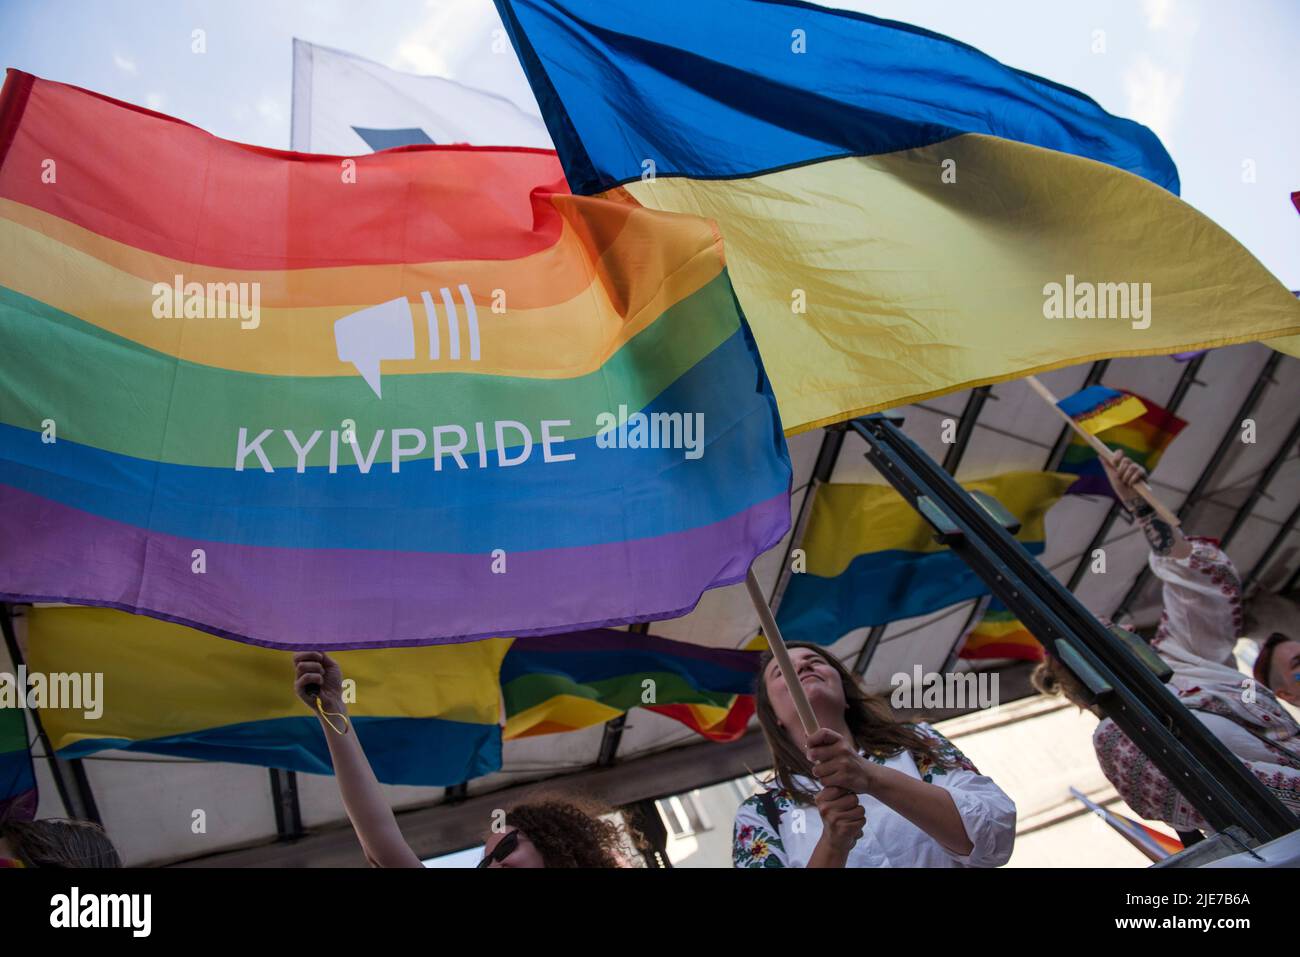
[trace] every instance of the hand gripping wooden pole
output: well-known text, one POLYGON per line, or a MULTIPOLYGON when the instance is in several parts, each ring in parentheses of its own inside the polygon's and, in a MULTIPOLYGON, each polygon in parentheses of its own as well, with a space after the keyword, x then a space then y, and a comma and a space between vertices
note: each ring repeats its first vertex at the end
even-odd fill
POLYGON ((816 717, 791 662, 788 650, 760 585, 751 566, 747 574, 746 585, 751 599, 758 614, 764 635, 783 676, 806 735, 810 736, 820 728, 816 717))
MULTIPOLYGON (((1078 424, 1071 416, 1059 407, 1056 398, 1035 376, 1031 375, 1025 378, 1031 388, 1050 405, 1057 414, 1101 456, 1109 463, 1113 457, 1114 451, 1103 442, 1078 424)), ((1182 524, 1177 516, 1161 502, 1147 482, 1143 481, 1133 488, 1154 509, 1161 519, 1176 528, 1182 524)))

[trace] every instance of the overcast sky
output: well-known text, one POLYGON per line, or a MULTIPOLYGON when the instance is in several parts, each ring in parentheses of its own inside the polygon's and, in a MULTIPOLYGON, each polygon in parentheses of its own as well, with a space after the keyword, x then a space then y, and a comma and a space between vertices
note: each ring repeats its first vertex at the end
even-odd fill
MULTIPOLYGON (((1227 228, 1292 289, 1300 287, 1300 218, 1287 197, 1300 186, 1300 4, 1290 0, 1125 0, 1067 3, 1030 0, 855 0, 840 5, 923 26, 972 44, 1004 62, 1084 91, 1111 112, 1147 123, 1161 137, 1179 167, 1184 198, 1227 228)), ((446 75, 516 97, 528 96, 516 61, 491 51, 492 30, 500 26, 489 0, 318 0, 276 3, 254 0, 0 0, 0 63, 171 113, 223 137, 274 147, 288 147, 291 102, 291 41, 294 36, 345 49, 400 69, 446 75), (191 52, 193 30, 205 30, 206 53, 191 52)))

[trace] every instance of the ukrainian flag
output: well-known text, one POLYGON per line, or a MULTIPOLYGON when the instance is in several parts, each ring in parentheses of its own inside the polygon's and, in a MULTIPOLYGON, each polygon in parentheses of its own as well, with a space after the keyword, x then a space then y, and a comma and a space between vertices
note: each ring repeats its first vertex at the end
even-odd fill
MULTIPOLYGON (((106 608, 34 607, 28 617, 29 664, 34 673, 101 673, 104 683, 98 714, 75 708, 44 708, 41 717, 53 748, 60 758, 82 758, 108 748, 204 760, 258 765, 319 774, 332 774, 332 764, 320 722, 293 693, 294 667, 290 654, 220 638, 173 623, 106 608)), ((416 786, 448 786, 493 772, 501 768, 500 690, 497 675, 511 640, 492 639, 440 646, 330 652, 351 684, 350 721, 380 782, 416 786)))
MULTIPOLYGON (((926 614, 987 593, 989 588, 959 556, 935 540, 934 529, 892 486, 830 483, 817 489, 802 543, 807 559, 806 573, 791 575, 776 618, 787 640, 831 644, 852 630, 926 614)), ((1049 472, 1014 472, 963 484, 968 491, 986 493, 1005 506, 1022 523, 1016 538, 1032 556, 1045 550, 1046 514, 1074 480, 1073 476, 1049 472)))
POLYGON ((755 333, 788 433, 947 392, 1104 357, 1173 353, 1300 332, 1300 305, 1232 236, 1177 198, 1178 173, 1157 137, 1136 123, 1114 116, 1079 92, 1003 65, 971 47, 916 27, 788 0, 601 0, 497 0, 575 193, 621 195, 649 207, 708 216, 722 227, 733 283, 755 333))

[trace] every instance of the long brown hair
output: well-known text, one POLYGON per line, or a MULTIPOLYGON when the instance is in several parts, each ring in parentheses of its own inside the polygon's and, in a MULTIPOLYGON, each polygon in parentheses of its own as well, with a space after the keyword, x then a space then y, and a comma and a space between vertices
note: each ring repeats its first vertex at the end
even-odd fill
MULTIPOLYGON (((917 729, 915 725, 897 720, 886 698, 866 692, 855 675, 825 648, 813 642, 787 642, 789 648, 809 648, 835 669, 840 678, 845 700, 845 720, 856 747, 870 755, 887 758, 906 750, 944 767, 951 767, 953 763, 939 752, 935 742, 917 729)), ((814 793, 797 783, 796 776, 814 780, 811 764, 780 726, 767 691, 765 675, 773 654, 769 651, 762 654, 755 689, 757 717, 772 754, 774 775, 785 792, 800 803, 813 804, 814 793)))

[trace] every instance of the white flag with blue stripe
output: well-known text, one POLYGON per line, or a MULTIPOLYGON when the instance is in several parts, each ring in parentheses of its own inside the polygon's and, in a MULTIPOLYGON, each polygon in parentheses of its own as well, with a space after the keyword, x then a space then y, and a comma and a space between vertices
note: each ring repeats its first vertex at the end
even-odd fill
MULTIPOLYGON (((294 39, 293 109, 291 148, 299 152, 351 155, 418 143, 553 147, 535 100, 515 98, 463 84, 451 78, 405 73, 345 52, 294 39)), ((516 71, 519 65, 507 43, 505 53, 516 71)))

